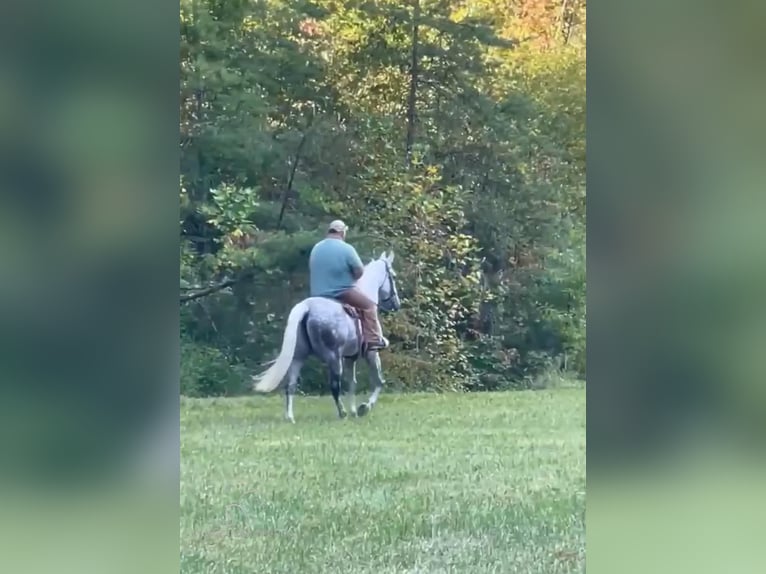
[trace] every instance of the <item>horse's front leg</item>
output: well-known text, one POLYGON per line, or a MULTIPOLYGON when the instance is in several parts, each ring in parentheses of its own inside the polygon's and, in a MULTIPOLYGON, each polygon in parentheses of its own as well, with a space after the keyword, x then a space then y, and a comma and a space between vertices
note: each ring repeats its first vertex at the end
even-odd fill
POLYGON ((380 393, 384 384, 382 372, 382 367, 378 351, 372 351, 367 354, 367 360, 372 380, 374 385, 373 390, 367 402, 360 405, 357 412, 358 416, 363 416, 373 408, 377 401, 380 393))
POLYGON ((349 375, 349 384, 350 406, 350 411, 353 417, 357 415, 356 398, 355 396, 357 383, 356 374, 356 363, 355 359, 348 359, 346 363, 346 368, 349 375))

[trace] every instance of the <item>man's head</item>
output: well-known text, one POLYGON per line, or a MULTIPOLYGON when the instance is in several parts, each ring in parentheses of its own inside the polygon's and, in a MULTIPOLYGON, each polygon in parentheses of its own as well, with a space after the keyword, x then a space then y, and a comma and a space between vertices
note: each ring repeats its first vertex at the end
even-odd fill
POLYGON ((335 220, 330 223, 328 230, 328 235, 330 236, 339 238, 345 240, 346 234, 348 228, 342 220, 335 220))

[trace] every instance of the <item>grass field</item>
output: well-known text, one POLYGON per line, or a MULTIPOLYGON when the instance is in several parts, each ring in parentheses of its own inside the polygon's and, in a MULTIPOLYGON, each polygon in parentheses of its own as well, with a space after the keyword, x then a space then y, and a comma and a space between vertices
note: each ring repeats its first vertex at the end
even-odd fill
POLYGON ((461 395, 383 395, 374 411, 366 418, 337 420, 331 397, 296 397, 296 426, 282 420, 283 400, 279 397, 182 401, 181 572, 285 574, 516 573, 522 574, 584 572, 585 518, 585 390, 568 390, 461 395))

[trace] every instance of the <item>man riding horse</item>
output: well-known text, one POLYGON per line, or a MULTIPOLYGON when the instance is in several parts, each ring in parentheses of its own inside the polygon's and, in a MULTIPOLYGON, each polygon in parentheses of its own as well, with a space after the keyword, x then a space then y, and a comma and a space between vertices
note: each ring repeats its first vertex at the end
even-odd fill
POLYGON ((359 290, 356 283, 363 275, 364 266, 355 248, 345 241, 348 228, 342 220, 335 220, 329 225, 326 237, 315 245, 311 252, 309 262, 310 284, 310 296, 335 299, 356 309, 359 315, 363 337, 367 350, 379 350, 388 347, 389 343, 383 336, 377 313, 377 305, 359 290))
POLYGON ((316 355, 328 368, 328 381, 340 418, 347 416, 341 397, 341 381, 345 364, 349 379, 349 394, 352 414, 362 416, 371 410, 377 402, 384 384, 379 350, 388 347, 388 341, 383 337, 377 315, 377 307, 393 313, 401 308, 393 268, 394 252, 385 253, 363 266, 355 249, 345 241, 347 226, 337 219, 328 226, 327 237, 315 245, 310 256, 311 295, 293 306, 288 315, 281 348, 277 357, 267 370, 253 377, 253 389, 258 392, 272 392, 286 378, 285 394, 286 400, 285 417, 294 423, 293 403, 301 368, 310 355, 316 355), (368 401, 356 407, 356 362, 360 358, 367 362, 373 385, 373 389, 368 401), (359 322, 348 309, 352 307, 358 311, 359 322))

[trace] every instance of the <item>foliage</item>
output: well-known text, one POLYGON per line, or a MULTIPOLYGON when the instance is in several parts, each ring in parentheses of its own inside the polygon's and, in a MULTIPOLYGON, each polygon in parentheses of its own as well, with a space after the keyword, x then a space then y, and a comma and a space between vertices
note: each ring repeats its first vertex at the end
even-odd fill
POLYGON ((244 389, 243 379, 241 369, 233 368, 229 359, 222 351, 214 347, 192 341, 181 339, 181 351, 182 355, 180 385, 182 394, 189 397, 219 396, 240 394, 244 389))
MULTIPOLYGON (((189 339, 205 348, 187 347, 194 361, 253 371, 276 354, 288 310, 307 293, 307 257, 328 221, 339 216, 353 226, 349 239, 365 258, 376 256, 384 249, 395 248, 404 308, 382 320, 393 346, 384 362, 388 380, 401 389, 477 390, 530 387, 539 384, 541 374, 564 369, 585 376, 585 77, 585 5, 583 1, 516 0, 500 4, 483 0, 317 0, 313 2, 181 0, 181 263, 182 323, 189 339)), ((310 392, 324 389, 324 374, 309 366, 300 387, 310 392)))

